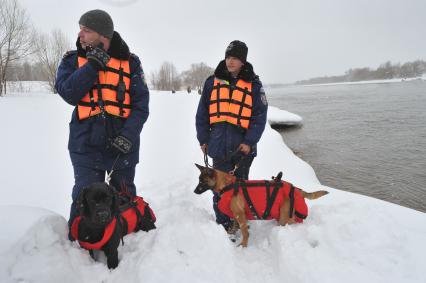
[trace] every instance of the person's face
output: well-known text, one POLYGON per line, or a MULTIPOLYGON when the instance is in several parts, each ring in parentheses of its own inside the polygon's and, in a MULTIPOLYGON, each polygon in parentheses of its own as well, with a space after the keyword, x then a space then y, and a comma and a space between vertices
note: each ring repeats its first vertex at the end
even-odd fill
POLYGON ((235 57, 229 56, 225 59, 226 65, 226 66, 229 72, 234 75, 239 73, 241 69, 244 64, 241 60, 235 57))
POLYGON ((96 47, 101 41, 101 35, 98 33, 82 25, 80 25, 80 31, 78 34, 80 43, 84 50, 88 46, 96 47))

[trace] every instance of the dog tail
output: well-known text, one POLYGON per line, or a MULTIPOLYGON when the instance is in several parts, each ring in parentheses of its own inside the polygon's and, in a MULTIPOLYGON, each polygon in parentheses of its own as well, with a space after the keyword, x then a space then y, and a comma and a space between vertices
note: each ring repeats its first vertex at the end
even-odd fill
POLYGON ((312 200, 317 199, 327 194, 328 194, 328 192, 324 190, 322 190, 310 193, 306 192, 302 190, 301 189, 302 196, 307 199, 312 200))

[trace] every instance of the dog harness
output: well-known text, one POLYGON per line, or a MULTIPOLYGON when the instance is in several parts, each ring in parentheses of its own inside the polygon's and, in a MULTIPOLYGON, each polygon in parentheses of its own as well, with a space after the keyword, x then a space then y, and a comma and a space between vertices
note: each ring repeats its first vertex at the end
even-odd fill
POLYGON ((227 122, 248 130, 250 120, 252 113, 252 83, 243 81, 241 79, 237 81, 236 85, 230 85, 228 81, 222 80, 215 78, 210 98, 209 108, 210 120, 210 124, 222 122, 227 122))
POLYGON ((81 216, 77 216, 74 220, 71 227, 71 233, 74 239, 78 239, 80 246, 88 250, 100 250, 110 239, 117 227, 117 219, 119 219, 119 224, 122 228, 122 236, 140 230, 146 231, 150 230, 144 223, 144 219, 149 218, 153 223, 157 220, 152 210, 142 197, 135 196, 132 201, 125 205, 120 207, 120 215, 114 218, 105 228, 103 237, 100 241, 93 243, 82 241, 78 237, 79 224, 81 220, 81 216))
POLYGON ((280 207, 283 201, 288 198, 290 201, 290 209, 289 216, 290 218, 294 216, 296 222, 301 223, 308 215, 308 208, 304 199, 299 189, 294 187, 291 183, 280 181, 251 181, 237 180, 236 182, 227 186, 221 191, 220 196, 221 197, 218 203, 218 207, 221 212, 234 219, 234 216, 230 207, 231 200, 234 195, 240 194, 245 201, 246 208, 246 215, 248 220, 267 220, 274 219, 279 220, 280 211, 280 207))

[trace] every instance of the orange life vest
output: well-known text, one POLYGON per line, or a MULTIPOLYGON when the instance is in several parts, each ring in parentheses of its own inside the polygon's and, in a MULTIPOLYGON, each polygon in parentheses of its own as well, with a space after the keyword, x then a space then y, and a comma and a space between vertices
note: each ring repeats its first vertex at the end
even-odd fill
MULTIPOLYGON (((100 114, 104 111, 112 115, 127 118, 131 111, 131 101, 129 92, 130 84, 130 68, 129 61, 123 61, 115 58, 111 58, 105 71, 99 71, 98 76, 98 81, 94 86, 82 99, 78 104, 78 117, 81 120, 100 114)), ((87 59, 82 57, 78 57, 78 66, 79 68, 87 63, 87 59)))
POLYGON ((213 89, 211 93, 209 107, 210 125, 215 123, 226 122, 248 129, 252 112, 253 99, 252 98, 252 83, 241 80, 238 80, 235 86, 231 86, 228 81, 222 80, 215 78, 214 80, 213 89))
POLYGON ((267 220, 274 219, 279 220, 280 208, 281 205, 284 200, 289 199, 290 201, 290 217, 294 216, 296 222, 301 223, 308 215, 308 207, 299 189, 295 188, 292 184, 284 181, 274 182, 276 181, 246 181, 240 180, 228 186, 221 192, 221 197, 218 203, 218 207, 221 212, 232 218, 235 218, 230 208, 231 199, 235 193, 235 191, 243 197, 245 201, 247 220, 267 220))

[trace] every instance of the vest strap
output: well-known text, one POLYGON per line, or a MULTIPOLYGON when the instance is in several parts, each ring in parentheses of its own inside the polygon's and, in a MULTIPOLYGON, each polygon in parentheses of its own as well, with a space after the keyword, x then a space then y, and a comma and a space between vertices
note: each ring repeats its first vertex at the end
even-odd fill
POLYGON ((93 90, 92 89, 89 91, 90 105, 90 106, 93 112, 96 108, 96 104, 94 100, 93 90))
POLYGON ((125 99, 126 86, 123 80, 123 67, 122 69, 121 64, 120 62, 119 77, 119 81, 117 86, 116 97, 117 100, 119 105, 119 116, 121 116, 121 118, 124 114, 123 105, 123 103, 125 99))
POLYGON ((292 218, 294 213, 294 200, 295 202, 294 195, 294 190, 295 190, 293 185, 291 184, 290 183, 291 189, 290 187, 289 197, 290 201, 290 205, 289 218, 292 218))
POLYGON ((221 102, 229 102, 235 104, 242 105, 240 106, 250 109, 254 108, 252 106, 240 101, 238 101, 234 99, 220 99, 216 100, 210 100, 209 105, 210 105, 221 102))
MULTIPOLYGON (((235 118, 240 118, 242 120, 250 120, 251 117, 247 116, 239 116, 236 114, 228 112, 221 112, 220 114, 229 116, 235 118)), ((213 114, 209 114, 210 117, 218 115, 219 114, 214 113, 213 114)))
POLYGON ((272 192, 272 195, 270 195, 270 182, 266 181, 266 185, 265 183, 266 189, 266 195, 267 199, 266 201, 267 205, 264 213, 262 217, 263 219, 267 219, 267 217, 269 217, 272 207, 275 201, 279 190, 282 186, 282 183, 280 182, 274 182, 274 188, 272 192))
MULTIPOLYGON (((104 105, 106 106, 107 105, 115 106, 119 107, 119 103, 112 101, 106 100, 108 101, 104 101, 104 105)), ((93 103, 89 102, 80 101, 78 104, 78 105, 83 106, 91 107, 93 103)), ((123 104, 123 108, 130 109, 132 109, 132 105, 127 104, 123 104)), ((99 107, 98 103, 94 102, 94 105, 99 107)))
MULTIPOLYGON (((116 91, 118 91, 118 86, 117 86, 110 84, 99 84, 99 83, 95 85, 94 84, 93 89, 98 89, 100 86, 101 90, 103 88, 110 89, 116 91)), ((127 89, 126 88, 125 92, 129 93, 129 90, 127 89)))
POLYGON ((246 87, 244 91, 243 90, 242 103, 239 104, 239 111, 237 121, 237 123, 240 127, 241 125, 241 117, 243 109, 243 105, 242 105, 244 102, 248 92, 248 90, 246 87))
POLYGON ((217 102, 216 100, 217 106, 217 111, 216 116, 219 117, 220 117, 220 84, 218 81, 217 86, 217 96, 216 94, 217 102))
MULTIPOLYGON (((228 88, 229 90, 230 86, 231 85, 225 84, 221 84, 219 83, 215 86, 213 86, 213 89, 217 89, 219 91, 220 88, 228 88)), ((238 90, 242 92, 246 91, 245 89, 240 87, 236 85, 231 86, 236 90, 238 90)), ((247 90, 247 93, 251 95, 252 95, 252 92, 247 90)))
MULTIPOLYGON (((112 72, 118 74, 119 74, 119 70, 112 68, 108 66, 105 69, 105 71, 112 72)), ((130 78, 131 78, 131 75, 129 73, 125 72, 123 72, 123 76, 130 78)))
POLYGON ((235 186, 236 186, 240 185, 244 196, 251 212, 255 219, 257 220, 262 219, 257 212, 249 195, 247 190, 246 183, 243 181, 239 182, 235 182, 235 186))
POLYGON ((128 234, 129 230, 128 232, 128 222, 125 217, 124 218, 121 214, 120 216, 120 220, 122 229, 122 234, 128 234))

